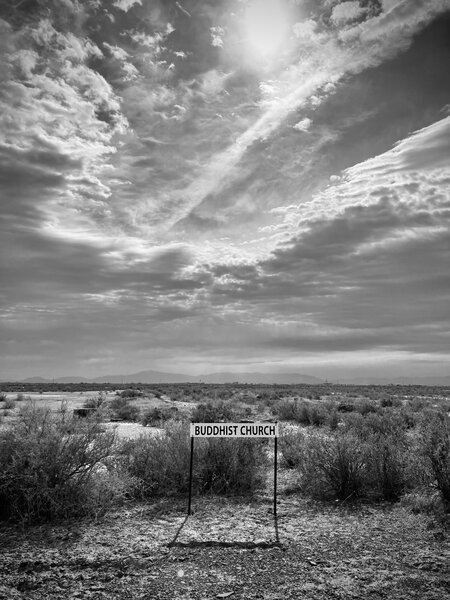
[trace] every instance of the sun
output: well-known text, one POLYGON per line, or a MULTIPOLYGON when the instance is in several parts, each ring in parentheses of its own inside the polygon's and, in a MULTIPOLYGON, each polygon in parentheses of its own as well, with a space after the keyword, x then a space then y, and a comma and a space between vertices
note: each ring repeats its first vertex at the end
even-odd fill
POLYGON ((251 57, 255 59, 270 59, 275 57, 280 52, 287 41, 290 31, 290 24, 289 11, 286 3, 282 0, 250 0, 244 12, 243 19, 243 28, 244 42, 251 57))

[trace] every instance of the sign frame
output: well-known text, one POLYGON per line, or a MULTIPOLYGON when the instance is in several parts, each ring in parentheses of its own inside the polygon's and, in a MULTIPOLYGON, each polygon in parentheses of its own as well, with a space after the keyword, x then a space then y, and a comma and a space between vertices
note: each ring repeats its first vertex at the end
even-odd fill
POLYGON ((237 423, 190 423, 190 436, 191 440, 190 457, 189 484, 188 510, 187 515, 191 515, 193 469, 194 443, 195 438, 229 437, 238 438, 274 438, 274 488, 273 509, 274 519, 277 515, 277 451, 279 432, 279 425, 277 421, 265 421, 261 422, 245 421, 241 421, 237 423))

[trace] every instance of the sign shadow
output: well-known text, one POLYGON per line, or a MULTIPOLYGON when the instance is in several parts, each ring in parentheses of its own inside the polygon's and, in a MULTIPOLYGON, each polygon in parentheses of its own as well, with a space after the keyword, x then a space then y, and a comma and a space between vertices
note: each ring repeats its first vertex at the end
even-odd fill
POLYGON ((256 542, 250 541, 229 541, 207 540, 197 541, 199 540, 192 540, 185 542, 179 541, 180 535, 189 517, 187 514, 176 532, 175 536, 167 545, 170 549, 171 547, 188 548, 217 547, 231 548, 233 547, 245 549, 252 549, 259 548, 268 549, 276 547, 282 548, 279 536, 278 519, 276 515, 274 517, 274 521, 275 541, 260 541, 256 542))

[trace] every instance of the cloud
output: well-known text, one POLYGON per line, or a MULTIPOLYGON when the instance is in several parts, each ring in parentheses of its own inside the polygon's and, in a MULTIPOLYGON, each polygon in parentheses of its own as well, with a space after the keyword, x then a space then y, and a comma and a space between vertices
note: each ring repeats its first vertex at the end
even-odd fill
POLYGON ((355 43, 355 41, 372 46, 372 52, 378 53, 384 46, 384 52, 388 51, 392 56, 408 47, 415 32, 428 23, 438 15, 449 10, 448 0, 437 0, 424 4, 418 0, 411 1, 403 0, 398 2, 387 11, 381 13, 375 17, 348 29, 343 30, 339 36, 344 43, 355 43))
POLYGON ((295 360, 299 357, 330 357, 330 353, 399 356, 428 352, 440 359, 448 339, 448 168, 448 117, 437 121, 437 106, 448 93, 437 61, 405 59, 423 88, 440 81, 420 98, 403 84, 397 88, 385 74, 405 82, 390 60, 412 43, 424 49, 413 36, 445 8, 443 2, 398 4, 376 17, 376 10, 367 10, 365 23, 327 20, 340 7, 330 1, 325 15, 317 4, 306 22, 299 5, 294 6, 291 33, 276 60, 254 64, 244 55, 239 17, 245 6, 236 6, 234 17, 228 4, 120 3, 115 6, 97 3, 53 3, 50 13, 36 6, 26 18, 21 10, 1 25, 0 162, 0 193, 2 200, 2 336, 7 364, 19 371, 20 357, 36 369, 54 363, 63 371, 76 363, 125 368, 149 368, 150 361, 195 361, 209 364, 237 360, 295 360), (431 80, 424 77, 427 65, 434 74, 431 80), (394 139, 405 138, 387 152, 394 139), (407 138, 404 131, 419 130, 407 138))
POLYGON ((216 303, 239 307, 252 303, 253 319, 273 319, 272 331, 279 331, 276 337, 269 336, 267 343, 303 351, 353 350, 357 348, 380 347, 409 351, 442 353, 445 341, 450 337, 447 303, 449 288, 445 274, 450 255, 449 236, 450 203, 435 209, 432 216, 424 210, 417 212, 400 201, 397 195, 393 200, 382 199, 370 207, 350 207, 339 217, 313 223, 308 232, 292 241, 288 247, 277 250, 271 259, 260 262, 241 277, 235 268, 220 269, 221 283, 217 282, 213 292, 216 303), (433 302, 430 306, 429 290, 433 290, 433 302))
POLYGON ((142 6, 142 0, 115 0, 114 4, 112 5, 114 6, 125 12, 128 12, 131 8, 137 4, 141 6, 142 6))
POLYGON ((193 16, 179 3, 181 2, 175 2, 176 5, 183 14, 188 17, 190 18, 193 16))
POLYGON ((303 132, 307 132, 310 128, 312 124, 312 120, 311 119, 307 117, 296 123, 293 127, 295 130, 303 132))
POLYGON ((448 166, 447 158, 450 154, 450 117, 447 117, 416 132, 408 138, 398 143, 393 150, 366 164, 369 169, 386 168, 390 163, 392 171, 401 170, 422 170, 435 169, 448 166))
POLYGON ((350 22, 355 20, 359 18, 366 13, 365 8, 361 7, 359 1, 346 1, 340 3, 333 7, 331 18, 332 22, 337 25, 350 22))
POLYGON ((235 168, 247 153, 250 153, 258 142, 266 140, 277 131, 290 116, 300 107, 306 105, 320 90, 323 96, 334 93, 336 84, 345 76, 358 73, 381 63, 410 44, 413 34, 421 27, 445 8, 440 2, 430 7, 415 5, 406 10, 405 5, 399 15, 396 11, 371 18, 359 29, 352 28, 352 32, 347 39, 342 38, 344 45, 338 45, 333 34, 323 38, 322 43, 315 46, 310 60, 290 66, 280 78, 274 83, 263 84, 262 89, 266 97, 261 105, 263 110, 235 140, 228 148, 213 155, 193 182, 182 190, 183 201, 177 193, 172 201, 171 217, 164 215, 165 227, 171 227, 184 218, 211 194, 220 192, 233 176, 235 168))
POLYGON ((332 177, 330 186, 318 193, 309 201, 298 206, 293 221, 293 213, 289 214, 290 229, 300 222, 305 226, 310 220, 334 216, 343 212, 347 207, 357 204, 368 206, 377 202, 380 196, 396 194, 403 189, 402 196, 412 202, 417 203, 421 193, 429 196, 432 190, 444 190, 446 181, 449 175, 447 161, 449 150, 448 144, 450 123, 450 118, 446 117, 414 133, 407 138, 399 142, 391 149, 373 158, 348 168, 340 177, 332 177))
POLYGON ((218 26, 214 26, 210 28, 211 36, 211 45, 214 47, 222 48, 223 46, 223 37, 225 33, 225 31, 222 27, 218 26))
POLYGON ((313 19, 309 19, 294 24, 293 29, 294 35, 302 40, 315 41, 318 37, 316 33, 317 29, 317 23, 313 19))
POLYGON ((266 343, 269 347, 305 353, 339 351, 348 353, 369 348, 395 352, 443 354, 450 337, 450 324, 448 320, 448 295, 450 291, 447 273, 450 256, 450 168, 444 158, 448 156, 448 117, 415 133, 384 154, 348 169, 341 179, 313 199, 313 206, 301 204, 270 211, 285 217, 292 234, 272 254, 251 264, 223 265, 214 269, 215 282, 211 289, 213 303, 227 311, 251 312, 253 321, 264 319, 268 322, 266 343))

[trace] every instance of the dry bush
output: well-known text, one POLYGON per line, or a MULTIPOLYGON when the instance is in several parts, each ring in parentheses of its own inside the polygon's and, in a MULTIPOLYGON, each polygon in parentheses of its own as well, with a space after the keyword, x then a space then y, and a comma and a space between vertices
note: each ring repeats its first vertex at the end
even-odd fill
POLYGON ((428 404, 427 400, 426 399, 419 396, 416 396, 411 399, 408 399, 407 404, 408 408, 409 408, 414 412, 420 412, 427 408, 428 404))
POLYGON ((407 493, 401 498, 400 505, 407 507, 414 513, 438 514, 443 511, 441 498, 438 492, 430 493, 430 490, 423 490, 419 489, 407 493))
POLYGON ((380 402, 380 406, 383 408, 388 408, 393 407, 398 408, 402 406, 403 404, 402 400, 399 398, 386 395, 381 398, 380 402))
POLYGON ((302 460, 305 443, 305 436, 302 432, 290 430, 285 430, 281 432, 279 440, 279 447, 283 466, 289 469, 297 468, 300 464, 302 460))
POLYGON ((140 416, 140 409, 136 406, 130 403, 130 401, 126 397, 116 396, 110 403, 109 407, 113 413, 113 417, 119 420, 128 421, 134 422, 139 420, 140 416))
POLYGON ((307 494, 320 499, 334 499, 345 500, 358 497, 363 491, 365 480, 365 470, 364 449, 360 440, 355 436, 348 433, 339 433, 334 437, 317 435, 305 437, 302 456, 298 467, 301 477, 301 488, 307 494))
POLYGON ((313 430, 310 435, 305 435, 301 432, 292 432, 283 436, 280 441, 282 456, 287 466, 298 468, 302 477, 302 490, 309 495, 323 499, 344 499, 362 496, 377 500, 382 499, 392 501, 398 500, 405 492, 424 481, 424 464, 419 452, 414 452, 415 438, 408 432, 401 416, 393 413, 383 414, 369 413, 364 417, 358 412, 345 414, 344 425, 326 433, 313 430))
POLYGON ((136 481, 134 492, 137 497, 149 497, 160 494, 171 494, 187 490, 189 475, 190 441, 185 431, 186 427, 174 425, 168 425, 163 434, 152 437, 143 436, 134 440, 125 440, 121 445, 118 452, 122 460, 122 466, 136 481))
POLYGON ((55 416, 49 410, 37 409, 32 406, 26 406, 20 413, 18 420, 7 430, 0 432, 0 519, 9 519, 27 522, 36 522, 82 514, 89 514, 93 509, 98 513, 101 497, 95 498, 96 480, 96 472, 105 460, 110 456, 115 439, 114 432, 104 433, 99 430, 98 424, 85 420, 81 421, 70 418, 63 412, 55 416))
POLYGON ((126 389, 116 393, 118 397, 128 399, 132 399, 144 396, 143 392, 139 389, 135 388, 128 388, 126 389))
POLYGON ((310 425, 317 426, 319 427, 326 424, 329 417, 329 409, 324 406, 316 404, 312 404, 306 407, 308 420, 310 425))
POLYGON ((366 484, 367 494, 390 501, 394 501, 399 499, 408 487, 410 481, 408 475, 408 462, 409 458, 408 445, 404 436, 398 436, 378 434, 374 434, 367 439, 365 446, 366 474, 366 484))
POLYGON ((340 419, 338 413, 336 409, 332 408, 328 414, 326 425, 333 431, 337 429, 340 422, 340 419))
POLYGON ((273 407, 273 412, 280 421, 288 421, 295 422, 307 425, 309 424, 309 419, 305 403, 300 403, 295 400, 284 400, 273 407))
POLYGON ((221 401, 220 403, 214 404, 210 402, 198 404, 194 410, 191 417, 191 422, 204 423, 211 423, 223 421, 227 421, 232 422, 237 418, 235 412, 229 404, 221 401))
POLYGON ((155 407, 145 410, 141 418, 141 424, 144 426, 149 426, 160 427, 169 420, 174 420, 182 418, 177 408, 175 407, 162 408, 160 407, 155 407))
POLYGON ((86 399, 83 405, 84 408, 94 408, 94 409, 98 410, 103 406, 104 406, 106 399, 106 393, 102 391, 100 391, 97 396, 98 397, 90 397, 86 399))
POLYGON ((16 403, 14 399, 10 398, 5 398, 3 407, 5 411, 6 410, 14 409, 16 407, 16 403))
POLYGON ((356 405, 355 410, 359 413, 364 416, 374 413, 376 413, 380 411, 379 407, 374 403, 370 401, 366 400, 363 400, 356 405))
POLYGON ((230 493, 235 494, 250 494, 257 490, 264 482, 264 468, 267 463, 267 455, 263 448, 263 440, 245 438, 213 439, 200 440, 197 457, 198 467, 196 474, 198 485, 197 490, 222 494, 230 493))
POLYGON ((398 412, 387 411, 380 414, 374 413, 368 413, 364 416, 357 412, 347 414, 343 418, 345 429, 364 440, 373 435, 384 436, 403 436, 408 426, 402 414, 398 412))
POLYGON ((388 410, 380 414, 370 413, 359 423, 359 427, 355 428, 355 421, 353 421, 353 431, 363 442, 365 447, 366 473, 366 487, 368 495, 391 501, 398 500, 410 486, 409 465, 411 460, 410 453, 411 440, 407 438, 406 433, 407 425, 401 413, 388 410))
MULTIPOLYGON (((190 445, 189 431, 185 424, 177 423, 169 423, 162 435, 153 437, 142 437, 136 440, 128 440, 122 444, 120 451, 123 466, 139 483, 135 488, 136 496, 150 497, 155 495, 184 493, 188 490, 189 480, 190 445)), ((263 481, 262 469, 266 463, 266 454, 258 440, 240 439, 198 439, 195 443, 194 471, 193 478, 195 492, 230 493, 248 493, 254 491, 263 481)))
POLYGON ((285 400, 275 406, 273 411, 277 416, 280 421, 289 421, 294 422, 308 426, 312 425, 320 427, 326 423, 329 417, 330 408, 326 406, 311 403, 299 402, 296 400, 285 400))
MULTIPOLYGON (((380 414, 370 411, 364 415, 356 411, 345 415, 343 429, 337 432, 331 437, 320 442, 321 452, 317 450, 308 459, 322 461, 326 455, 331 463, 331 456, 334 461, 335 477, 342 480, 343 489, 354 486, 351 496, 362 495, 375 499, 396 500, 411 486, 409 443, 405 434, 406 426, 401 416, 392 412, 380 414), (355 442, 355 451, 352 455, 350 445, 355 442), (352 477, 358 482, 352 485, 352 477), (323 449, 328 443, 328 450, 323 449), (355 463, 358 467, 355 471, 355 463)), ((320 466, 321 471, 326 470, 324 466, 320 466)), ((312 442, 313 447, 316 442, 312 442)))
POLYGON ((424 416, 420 434, 420 440, 422 453, 425 460, 426 467, 429 471, 432 483, 440 492, 445 512, 450 512, 450 419, 444 412, 428 412, 424 416))

